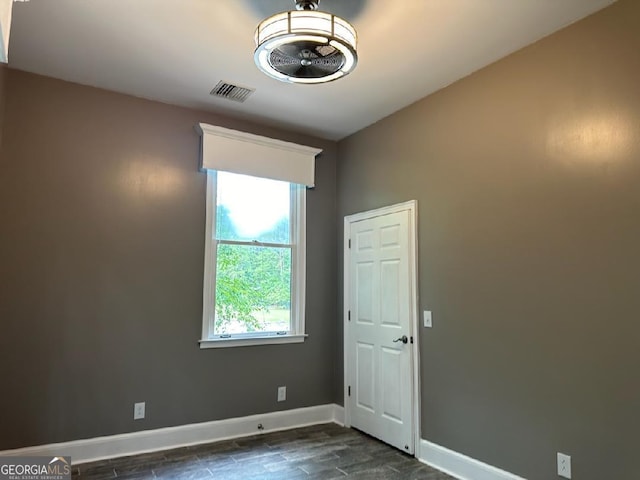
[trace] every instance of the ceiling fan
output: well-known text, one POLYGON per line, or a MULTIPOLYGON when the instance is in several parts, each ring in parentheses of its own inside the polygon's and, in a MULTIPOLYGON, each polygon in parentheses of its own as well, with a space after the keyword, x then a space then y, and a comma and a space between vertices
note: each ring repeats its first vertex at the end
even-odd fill
POLYGON ((355 28, 347 21, 335 15, 318 10, 319 0, 295 0, 296 10, 278 13, 265 19, 258 25, 255 35, 256 48, 254 54, 254 60, 259 69, 269 76, 281 81, 294 83, 313 84, 329 82, 345 76, 354 70, 357 63, 357 34, 355 28))

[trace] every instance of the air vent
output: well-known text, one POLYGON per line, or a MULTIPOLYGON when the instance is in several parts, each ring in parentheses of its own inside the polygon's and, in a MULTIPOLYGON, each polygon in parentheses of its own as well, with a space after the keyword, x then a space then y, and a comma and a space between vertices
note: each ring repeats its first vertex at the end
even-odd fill
POLYGON ((229 83, 224 81, 220 81, 210 92, 211 95, 224 98, 238 102, 242 103, 256 90, 249 88, 240 86, 229 83))

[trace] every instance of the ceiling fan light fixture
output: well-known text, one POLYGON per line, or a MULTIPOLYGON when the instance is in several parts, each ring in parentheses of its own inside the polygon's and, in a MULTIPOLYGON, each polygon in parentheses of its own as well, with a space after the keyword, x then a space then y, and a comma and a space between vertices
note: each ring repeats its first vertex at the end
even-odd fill
POLYGON ((357 35, 353 26, 345 20, 330 13, 317 11, 318 1, 296 0, 298 10, 278 13, 262 21, 258 26, 255 33, 256 48, 254 54, 254 60, 259 69, 271 77, 281 81, 308 84, 323 83, 335 80, 349 74, 357 65, 357 35))

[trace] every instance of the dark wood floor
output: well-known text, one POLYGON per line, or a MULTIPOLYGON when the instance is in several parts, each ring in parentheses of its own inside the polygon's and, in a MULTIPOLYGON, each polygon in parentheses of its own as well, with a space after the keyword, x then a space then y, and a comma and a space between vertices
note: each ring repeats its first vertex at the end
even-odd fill
POLYGON ((171 450, 78 465, 74 467, 73 478, 97 480, 114 478, 123 479, 157 478, 162 479, 288 480, 325 480, 334 479, 357 480, 449 480, 453 478, 418 462, 418 460, 355 430, 344 428, 334 424, 325 424, 299 429, 258 435, 250 437, 171 450))

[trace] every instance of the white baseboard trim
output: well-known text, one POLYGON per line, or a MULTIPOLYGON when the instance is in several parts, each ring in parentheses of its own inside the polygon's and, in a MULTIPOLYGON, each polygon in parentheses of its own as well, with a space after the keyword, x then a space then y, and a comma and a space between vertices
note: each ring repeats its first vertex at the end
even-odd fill
POLYGON ((222 420, 142 431, 80 440, 1 451, 0 456, 71 456, 74 465, 87 462, 156 451, 253 435, 260 433, 256 426, 261 423, 264 428, 263 433, 278 431, 331 422, 343 425, 344 419, 344 407, 334 404, 323 405, 222 420))
POLYGON ((332 404, 333 410, 333 422, 341 426, 345 426, 345 412, 344 407, 336 404, 332 404))
POLYGON ((462 454, 422 439, 420 442, 418 460, 461 480, 527 480, 522 477, 516 475, 484 463, 462 454))

